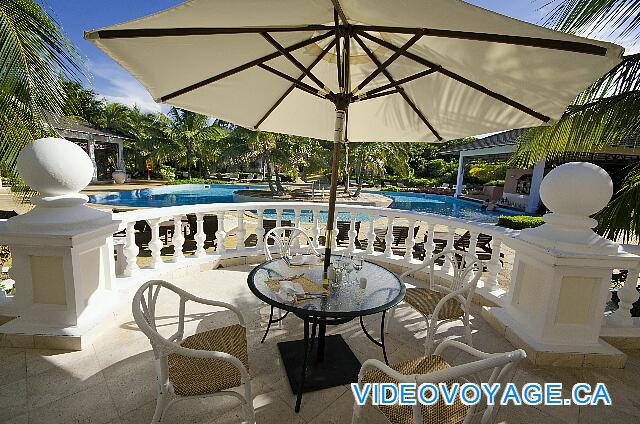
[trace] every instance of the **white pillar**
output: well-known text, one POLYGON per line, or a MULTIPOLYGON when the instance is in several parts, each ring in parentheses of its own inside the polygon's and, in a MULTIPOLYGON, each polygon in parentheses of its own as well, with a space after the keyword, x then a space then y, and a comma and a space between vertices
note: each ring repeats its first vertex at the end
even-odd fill
POLYGON ((456 198, 460 196, 462 188, 463 181, 464 167, 464 157, 461 151, 460 153, 458 166, 457 173, 456 188, 454 196, 456 197, 456 198))
POLYGON ((540 201, 540 186, 544 177, 544 172, 546 160, 543 158, 534 165, 532 178, 529 196, 525 212, 530 213, 534 213, 537 211, 540 201))
POLYGON ((118 148, 117 153, 117 163, 116 168, 119 170, 125 171, 124 153, 123 150, 123 141, 118 139, 117 144, 118 148))
POLYGON ((520 236, 511 242, 516 252, 509 290, 500 307, 492 307, 482 313, 488 321, 505 334, 506 338, 515 346, 525 350, 529 361, 541 366, 553 365, 579 367, 585 366, 624 367, 626 355, 600 339, 606 303, 610 295, 609 290, 612 271, 618 259, 628 256, 619 250, 619 245, 600 236, 592 230, 597 222, 589 217, 605 207, 614 192, 611 179, 603 169, 593 164, 576 162, 557 167, 546 176, 540 187, 541 198, 551 212, 544 215, 545 225, 521 231, 520 236))
POLYGON ((91 182, 93 182, 97 181, 98 177, 97 176, 97 164, 95 158, 95 142, 92 140, 87 140, 87 145, 88 147, 87 152, 90 160, 91 160, 93 168, 91 182))
POLYGON ((27 213, 13 217, 0 225, 0 239, 10 247, 13 258, 12 275, 17 282, 13 308, 19 317, 0 327, 1 334, 39 335, 33 346, 39 347, 36 342, 45 336, 48 348, 81 349, 86 335, 92 328, 106 319, 123 300, 114 287, 112 234, 118 230, 119 221, 113 220, 111 213, 86 206, 87 196, 78 193, 92 181, 93 162, 82 148, 67 140, 48 138, 34 141, 26 146, 17 158, 17 168, 22 180, 41 195, 31 200, 36 206, 27 213))

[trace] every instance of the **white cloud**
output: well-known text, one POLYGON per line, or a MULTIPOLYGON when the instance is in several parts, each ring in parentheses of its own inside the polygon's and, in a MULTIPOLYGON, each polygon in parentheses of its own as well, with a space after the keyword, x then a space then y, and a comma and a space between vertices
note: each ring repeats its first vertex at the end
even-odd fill
POLYGON ((107 101, 121 103, 130 106, 138 106, 144 112, 160 112, 167 108, 162 105, 156 103, 148 92, 142 85, 123 69, 118 65, 110 61, 103 60, 98 63, 92 61, 88 61, 87 66, 91 75, 91 81, 92 89, 107 101))

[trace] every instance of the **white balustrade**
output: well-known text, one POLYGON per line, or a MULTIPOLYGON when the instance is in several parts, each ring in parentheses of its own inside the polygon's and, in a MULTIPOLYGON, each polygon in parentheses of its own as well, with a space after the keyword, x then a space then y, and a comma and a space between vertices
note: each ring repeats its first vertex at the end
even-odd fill
POLYGON ((350 225, 348 235, 348 253, 354 253, 356 246, 356 239, 357 235, 356 226, 357 212, 350 212, 350 225))
POLYGON ((216 253, 220 254, 224 254, 226 250, 225 246, 226 234, 224 230, 224 211, 219 211, 217 214, 218 228, 216 232, 216 253))
POLYGON ((174 254, 173 252, 172 262, 178 262, 184 259, 183 246, 185 239, 183 235, 182 219, 182 215, 177 215, 173 217, 174 227, 172 239, 172 243, 174 248, 174 254))
MULTIPOLYGON (((445 247, 445 251, 447 249, 454 249, 456 227, 449 225, 448 229, 447 238, 447 242, 445 247)), ((443 269, 445 273, 449 273, 452 269, 453 264, 451 263, 449 259, 445 259, 445 261, 443 265, 443 269)))
POLYGON ((264 228, 264 209, 261 208, 257 210, 258 215, 258 220, 256 230, 256 235, 257 239, 256 243, 256 247, 258 251, 263 251, 264 247, 265 249, 264 242, 265 231, 264 228))
POLYGON ((151 229, 151 240, 149 243, 149 248, 151 252, 151 261, 150 266, 152 269, 156 269, 160 267, 163 263, 161 256, 161 251, 163 244, 160 238, 160 224, 163 219, 158 218, 154 219, 151 219, 147 221, 151 229))
POLYGON ((320 248, 319 242, 320 232, 320 222, 319 217, 320 213, 320 209, 315 208, 311 211, 313 215, 313 223, 311 229, 311 235, 314 247, 317 249, 320 248))
MULTIPOLYGON (((294 226, 299 229, 301 229, 301 212, 303 212, 299 209, 294 210, 294 226)), ((299 237, 295 237, 292 244, 292 248, 295 250, 295 249, 299 249, 300 245, 300 239, 299 237)))
POLYGON ((371 256, 374 252, 374 244, 376 239, 375 228, 375 221, 378 216, 371 213, 368 214, 369 226, 367 236, 367 248, 366 253, 371 256))
POLYGON ((124 250, 123 248, 124 257, 125 255, 126 266, 123 274, 126 276, 133 276, 135 272, 139 269, 137 262, 137 256, 139 252, 139 249, 135 242, 135 226, 136 222, 132 221, 127 223, 126 234, 126 242, 124 250))
POLYGON ((485 287, 488 291, 492 291, 498 288, 498 283, 499 273, 502 266, 500 258, 501 248, 502 244, 500 239, 495 236, 493 236, 491 244, 492 244, 492 251, 490 260, 487 266, 489 274, 485 282, 485 287))
POLYGON ((425 263, 429 261, 435 249, 434 238, 434 230, 435 224, 428 224, 424 246, 423 247, 425 252, 425 256, 424 261, 425 263))
POLYGON ((390 215, 387 218, 387 228, 385 238, 385 248, 384 255, 386 258, 390 258, 393 256, 392 245, 394 240, 393 231, 394 216, 390 215))
POLYGON ((408 236, 406 242, 406 249, 404 257, 405 262, 410 263, 413 258, 413 250, 415 243, 415 238, 414 234, 416 226, 416 219, 409 219, 408 226, 408 236))
POLYGON ((640 294, 637 289, 638 281, 638 277, 640 273, 640 268, 629 269, 624 285, 617 293, 619 300, 618 309, 612 314, 611 319, 618 325, 624 327, 631 327, 633 323, 631 312, 633 305, 639 298, 640 294))
POLYGON ((245 250, 245 233, 244 216, 245 212, 244 209, 239 209, 237 212, 237 218, 238 224, 237 222, 236 237, 236 250, 240 252, 245 250))
POLYGON ((204 231, 204 213, 200 212, 195 214, 196 218, 196 233, 194 239, 196 242, 196 248, 195 257, 202 257, 206 255, 206 252, 204 247, 206 239, 206 235, 204 231))
POLYGON ((277 208, 276 211, 276 227, 280 227, 282 224, 282 217, 283 209, 281 208, 277 208))

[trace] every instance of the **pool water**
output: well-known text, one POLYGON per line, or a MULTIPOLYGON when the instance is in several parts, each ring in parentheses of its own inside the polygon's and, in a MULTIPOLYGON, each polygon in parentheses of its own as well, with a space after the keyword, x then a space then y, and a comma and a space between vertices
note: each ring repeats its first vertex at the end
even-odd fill
MULTIPOLYGON (((210 185, 194 184, 185 184, 100 194, 89 196, 92 203, 116 206, 147 207, 159 207, 211 203, 234 203, 234 192, 241 189, 259 189, 265 186, 245 185, 234 185, 214 184, 210 185)), ((515 215, 517 212, 499 208, 494 211, 488 211, 481 209, 480 204, 475 202, 441 195, 413 193, 375 192, 395 199, 390 208, 395 209, 425 212, 482 222, 496 222, 499 215, 515 215)), ((312 221, 312 214, 304 211, 301 216, 302 220, 308 222, 312 221)), ((292 211, 284 211, 281 218, 292 220, 294 216, 292 211)), ((349 220, 349 213, 338 213, 338 220, 349 220)), ((275 210, 265 210, 265 217, 275 217, 275 210)), ((322 223, 327 221, 326 212, 321 212, 319 219, 322 223)), ((357 216, 358 220, 367 221, 367 216, 357 216)))

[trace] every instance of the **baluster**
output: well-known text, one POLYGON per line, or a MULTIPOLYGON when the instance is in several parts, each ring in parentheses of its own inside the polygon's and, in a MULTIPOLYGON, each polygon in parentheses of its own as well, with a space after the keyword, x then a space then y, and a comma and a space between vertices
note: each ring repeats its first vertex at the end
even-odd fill
POLYGON ((244 213, 244 209, 239 209, 237 212, 237 219, 238 223, 236 231, 236 251, 245 251, 245 236, 244 213))
POLYGON ((221 211, 217 213, 218 227, 218 231, 216 231, 216 254, 224 254, 226 250, 224 243, 226 238, 226 234, 224 230, 224 213, 225 212, 221 211))
POLYGON ((492 240, 492 252, 491 257, 487 266, 489 274, 485 283, 486 290, 491 291, 495 290, 499 287, 498 284, 498 278, 500 270, 502 265, 500 261, 501 240, 494 236, 492 240))
POLYGON ((367 249, 366 254, 370 255, 374 253, 374 243, 376 238, 375 231, 375 219, 378 216, 372 213, 368 215, 369 225, 369 229, 367 235, 367 249))
POLYGON ((428 225, 426 235, 424 246, 425 254, 424 263, 430 261, 433 255, 433 251, 435 250, 434 235, 435 224, 431 225, 428 225))
POLYGON ((355 244, 356 239, 357 235, 356 226, 357 212, 350 212, 350 225, 349 232, 348 236, 349 244, 348 250, 350 254, 354 252, 356 247, 355 244))
POLYGON ((196 215, 196 233, 194 239, 196 242, 196 248, 195 257, 202 257, 206 255, 206 251, 204 247, 206 238, 206 235, 204 231, 204 213, 198 212, 194 215, 196 215))
MULTIPOLYGON (((294 212, 294 226, 299 229, 301 229, 301 210, 299 209, 295 209, 294 212)), ((292 241, 291 245, 294 250, 294 252, 299 250, 300 246, 300 237, 295 237, 292 241)))
POLYGON ((151 240, 149 243, 149 248, 151 252, 152 259, 150 265, 151 268, 156 269, 160 267, 163 263, 161 256, 161 251, 163 244, 160 238, 159 224, 163 219, 155 219, 147 220, 147 222, 150 226, 152 235, 151 240))
POLYGON ((406 242, 406 251, 404 257, 405 262, 410 263, 413 258, 413 250, 415 243, 414 230, 416 226, 416 219, 410 219, 408 223, 408 236, 406 242))
POLYGON ((634 269, 629 269, 627 277, 623 287, 618 291, 619 305, 618 309, 612 313, 611 319, 615 320, 620 325, 627 327, 633 326, 633 321, 631 311, 633 303, 637 301, 640 295, 636 288, 638 283, 638 276, 640 272, 639 268, 634 269))
POLYGON ((394 240, 393 233, 393 228, 394 216, 387 216, 387 230, 385 238, 385 242, 386 246, 385 248, 384 255, 387 259, 393 256, 392 245, 394 240))
POLYGON ((276 227, 280 227, 282 224, 282 215, 283 211, 282 208, 278 208, 277 210, 276 208, 276 227))
POLYGON ((470 237, 468 251, 470 254, 474 255, 476 254, 477 242, 479 234, 480 233, 470 230, 470 237))
POLYGON ((264 249, 264 238, 265 234, 264 225, 264 209, 257 209, 258 217, 258 221, 256 231, 256 235, 257 239, 256 244, 257 250, 259 251, 264 249))
POLYGON ((319 242, 320 230, 320 225, 319 220, 320 210, 318 209, 314 209, 313 211, 312 209, 313 219, 313 223, 311 231, 312 238, 313 240, 313 244, 316 249, 320 248, 319 242))
POLYGON ((139 252, 139 249, 135 242, 135 222, 128 222, 126 230, 126 240, 125 247, 123 250, 126 262, 126 266, 123 273, 126 276, 131 276, 135 274, 139 269, 137 262, 137 256, 139 252))
POLYGON ((174 247, 174 251, 172 261, 174 262, 178 262, 185 258, 182 250, 184 242, 184 237, 182 231, 182 215, 177 215, 173 217, 174 225, 174 233, 172 238, 172 242, 174 247))
MULTIPOLYGON (((455 237, 455 232, 456 228, 452 226, 448 226, 447 245, 446 243, 445 250, 451 249, 455 249, 454 245, 455 237)), ((444 272, 448 274, 452 269, 453 265, 449 259, 445 259, 445 261, 443 265, 443 268, 444 272)))

